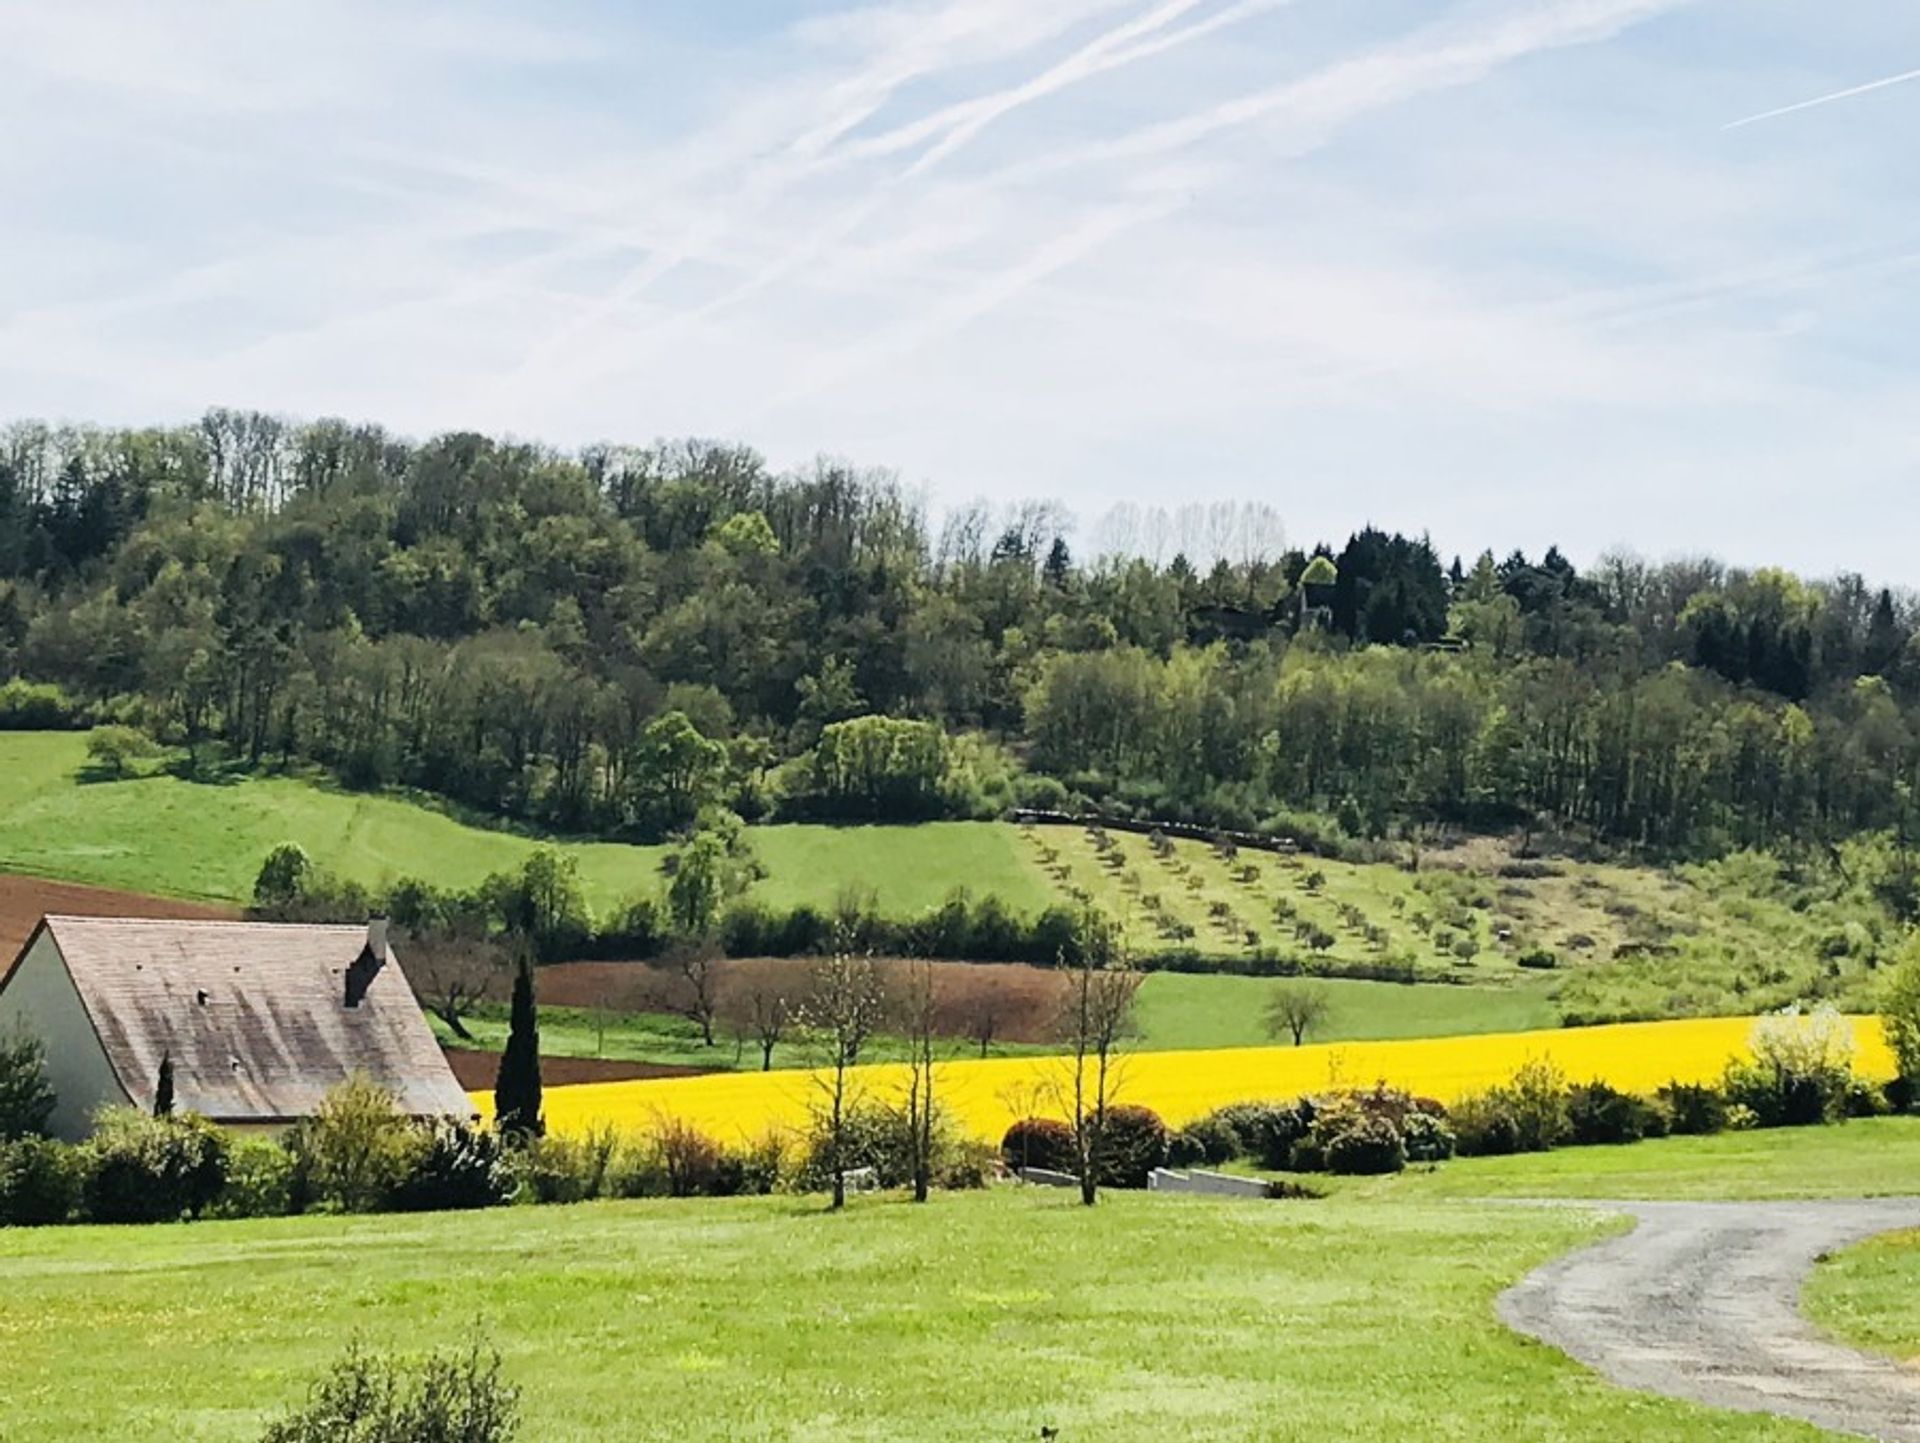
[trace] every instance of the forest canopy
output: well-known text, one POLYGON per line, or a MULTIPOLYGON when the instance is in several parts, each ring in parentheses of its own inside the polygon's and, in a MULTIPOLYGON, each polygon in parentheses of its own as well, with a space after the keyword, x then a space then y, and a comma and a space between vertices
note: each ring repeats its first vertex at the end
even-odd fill
POLYGON ((938 530, 890 475, 827 462, 778 475, 750 448, 700 441, 588 448, 576 454, 464 433, 409 443, 376 427, 215 410, 190 427, 126 430, 15 424, 0 433, 0 726, 118 724, 183 749, 184 765, 320 766, 352 785, 421 787, 472 807, 571 831, 651 838, 686 828, 713 805, 745 815, 891 819, 992 814, 1013 805, 1078 806, 1252 829, 1320 813, 1361 837, 1430 822, 1550 821, 1674 853, 1821 843, 1868 829, 1913 834, 1920 761, 1920 611, 1913 597, 1848 576, 1817 580, 1695 559, 1656 564, 1612 554, 1582 573, 1560 552, 1444 560, 1423 536, 1367 528, 1336 544, 1286 550, 1258 502, 1225 515, 1204 559, 1136 513, 1123 549, 1082 559, 1056 506, 957 509, 938 530))

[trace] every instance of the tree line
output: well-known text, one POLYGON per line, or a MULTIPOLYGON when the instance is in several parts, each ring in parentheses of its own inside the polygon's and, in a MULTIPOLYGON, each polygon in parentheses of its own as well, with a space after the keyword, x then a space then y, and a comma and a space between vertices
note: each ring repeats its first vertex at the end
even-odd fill
POLYGON ((1209 526, 1136 511, 1118 528, 1129 550, 1078 558, 1056 506, 960 507, 939 528, 891 475, 830 462, 779 475, 749 448, 699 441, 557 450, 462 433, 411 443, 377 428, 215 410, 195 425, 140 431, 16 424, 0 432, 0 725, 124 723, 179 749, 184 765, 321 766, 351 785, 421 787, 487 812, 575 832, 651 839, 687 830, 714 807, 748 818, 910 819, 1072 805, 1237 827, 1290 829, 1327 816, 1358 837, 1429 823, 1543 819, 1674 852, 1816 844, 1864 829, 1912 830, 1920 768, 1920 604, 1863 580, 1610 556, 1583 573, 1559 553, 1445 560, 1425 538, 1366 528, 1339 544, 1287 550, 1262 507, 1228 508, 1209 526), (1164 553, 1176 535, 1213 554, 1164 553))

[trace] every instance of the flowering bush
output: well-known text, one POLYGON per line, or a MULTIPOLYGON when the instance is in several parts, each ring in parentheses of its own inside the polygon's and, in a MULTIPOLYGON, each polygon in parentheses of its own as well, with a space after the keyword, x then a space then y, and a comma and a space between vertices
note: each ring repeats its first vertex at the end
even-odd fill
POLYGON ((1843 1119, 1847 1112, 1846 1101, 1852 1083, 1855 1045, 1851 1023, 1828 1004, 1808 1011, 1795 1004, 1755 1020, 1750 1035, 1751 1061, 1731 1063, 1726 1074, 1726 1092, 1735 1103, 1748 1108, 1761 1127, 1813 1125, 1843 1119))

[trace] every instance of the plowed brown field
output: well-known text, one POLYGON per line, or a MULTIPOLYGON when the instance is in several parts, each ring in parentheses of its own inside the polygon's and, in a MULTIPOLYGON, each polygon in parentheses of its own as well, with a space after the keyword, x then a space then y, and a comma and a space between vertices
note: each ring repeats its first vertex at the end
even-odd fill
POLYGON ((212 904, 189 902, 17 875, 0 873, 0 970, 12 962, 44 914, 121 917, 152 917, 185 919, 238 917, 237 909, 212 904))

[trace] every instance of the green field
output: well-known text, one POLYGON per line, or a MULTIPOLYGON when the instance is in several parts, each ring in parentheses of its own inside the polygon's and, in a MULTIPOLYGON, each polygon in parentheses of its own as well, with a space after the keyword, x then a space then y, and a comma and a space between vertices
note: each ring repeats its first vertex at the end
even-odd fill
MULTIPOLYGON (((1903 1232, 1876 1238, 1820 1260, 1802 1293, 1802 1306, 1809 1316, 1834 1335, 1855 1346, 1915 1364, 1920 1362, 1920 1232, 1903 1232)), ((1919 1174, 1908 1191, 1920 1194, 1919 1174)))
POLYGON ((1415 1201, 1503 1197, 1581 1200, 1751 1200, 1920 1195, 1920 1116, 1863 1119, 1828 1127, 1728 1132, 1713 1136, 1655 1139, 1624 1146, 1563 1148, 1546 1154, 1453 1160, 1445 1165, 1378 1179, 1301 1179, 1318 1188, 1335 1188, 1345 1197, 1415 1201))
POLYGON ((478 1327, 502 1349, 510 1377, 524 1387, 528 1443, 584 1443, 607 1439, 1031 1439, 1053 1426, 1063 1442, 1183 1439, 1724 1440, 1807 1440, 1812 1430, 1620 1393, 1552 1351, 1505 1332, 1492 1314, 1494 1294, 1535 1265, 1616 1224, 1574 1211, 1346 1202, 1265 1206, 1125 1195, 1089 1213, 1059 1193, 1007 1191, 940 1198, 926 1208, 874 1198, 832 1217, 815 1200, 643 1203, 369 1219, 331 1218, 0 1234, 0 1437, 43 1443, 246 1440, 352 1337, 401 1351, 461 1342, 478 1327))
MULTIPOLYGON (((264 776, 204 783, 157 775, 119 781, 81 781, 86 738, 72 733, 0 733, 0 869, 180 897, 244 902, 266 852, 283 841, 298 841, 322 866, 368 886, 416 875, 447 887, 468 887, 523 860, 539 839, 464 823, 438 810, 399 798, 345 792, 307 779, 264 776)), ((1051 899, 1044 878, 1020 856, 1012 829, 989 823, 935 823, 909 827, 772 826, 754 830, 754 847, 769 873, 755 894, 781 907, 803 901, 829 908, 847 885, 873 889, 883 910, 902 916, 929 909, 962 881, 978 894, 995 893, 1020 910, 1036 910, 1051 899)), ((566 843, 578 860, 590 904, 601 914, 644 892, 659 892, 665 848, 603 843, 566 843)))
MULTIPOLYGON (((1385 983, 1331 979, 1311 984, 1325 990, 1332 1008, 1325 1024, 1311 1032, 1309 1041, 1333 1042, 1532 1030, 1556 1026, 1558 1018, 1545 985, 1537 982, 1504 987, 1385 983)), ((1264 1012, 1278 984, 1272 979, 1156 972, 1145 979, 1138 1000, 1135 1043, 1142 1051, 1268 1045, 1275 1040, 1265 1027, 1264 1012)))
MULTIPOLYGON (((764 825, 750 834, 767 874, 753 894, 771 906, 832 906, 849 891, 872 892, 882 912, 901 918, 930 909, 959 886, 1028 914, 1050 904, 1089 900, 1120 920, 1142 960, 1178 951, 1221 962, 1279 955, 1335 968, 1395 967, 1467 985, 1448 991, 1352 993, 1376 1001, 1340 1009, 1329 1036, 1380 1037, 1590 1020, 1749 1013, 1815 994, 1852 1006, 1868 1002, 1887 929, 1870 898, 1794 877, 1771 859, 1747 856, 1671 871, 1567 860, 1521 860, 1489 838, 1422 855, 1418 872, 1394 863, 1363 864, 1248 850, 1233 854, 1191 840, 1158 847, 1145 835, 982 822, 944 822, 905 826, 764 825), (1546 953, 1553 968, 1526 970, 1520 960, 1546 953)), ((120 781, 85 781, 85 737, 66 733, 0 733, 0 869, 191 898, 243 901, 268 849, 296 840, 323 866, 369 886, 417 875, 446 887, 467 887, 524 859, 540 838, 470 823, 412 798, 344 792, 314 777, 251 776, 192 783, 165 773, 120 781)), ((599 917, 642 893, 659 893, 666 848, 566 841, 599 917)), ((1256 1010, 1177 1001, 1170 986, 1148 1005, 1147 1032, 1174 1039, 1259 1040, 1256 1010)))

